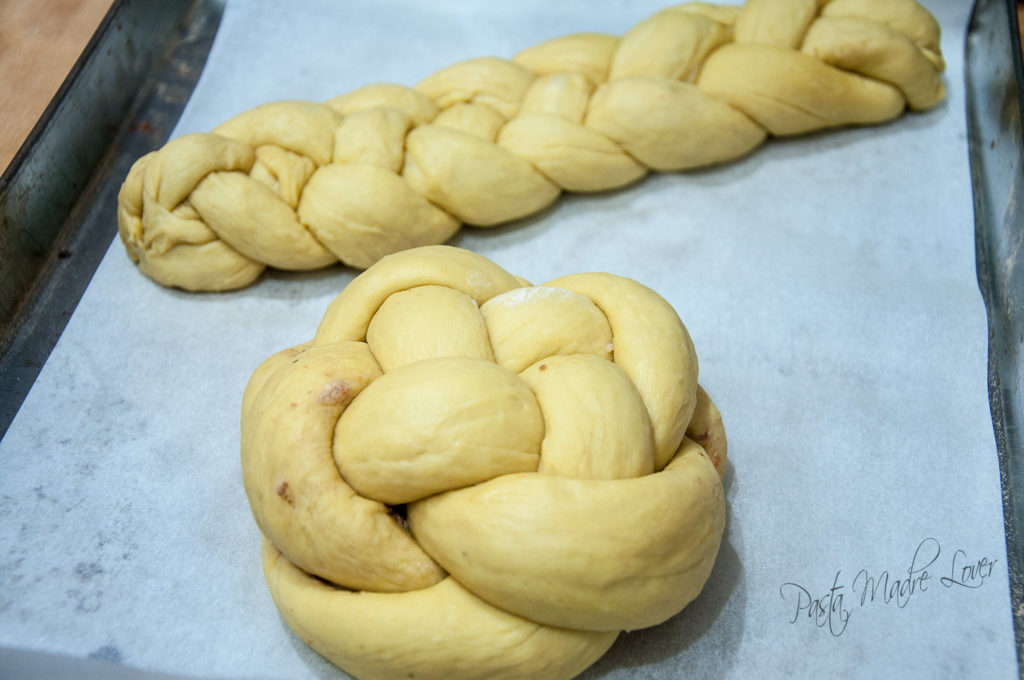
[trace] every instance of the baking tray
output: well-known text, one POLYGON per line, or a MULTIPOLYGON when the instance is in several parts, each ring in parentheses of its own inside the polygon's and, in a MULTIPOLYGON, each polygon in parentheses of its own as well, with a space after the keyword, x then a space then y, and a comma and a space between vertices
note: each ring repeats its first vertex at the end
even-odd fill
MULTIPOLYGON (((0 338, 0 438, 9 425, 116 232, 116 192, 133 160, 166 141, 199 75, 223 9, 222 2, 169 3, 119 0, 112 8, 49 109, 0 181, 0 213, 3 217, 2 278, 9 291, 0 338), (54 149, 61 149, 62 164, 53 169, 54 149), (110 92, 137 93, 135 97, 112 98, 110 92)), ((977 0, 967 39, 968 132, 975 205, 978 281, 988 313, 990 403, 1002 478, 1007 548, 1018 660, 1023 656, 1024 605, 1024 547, 1021 543, 1024 488, 1021 387, 1024 383, 1019 353, 1024 337, 1019 313, 1024 309, 1024 284, 1020 264, 1023 216, 1016 198, 1024 187, 1021 118, 1022 73, 1015 3, 1010 0, 977 0)), ((64 661, 17 650, 0 650, 0 669, 18 669, 54 677, 75 677, 89 671, 75 660, 64 661)))
POLYGON ((1024 481, 1024 400, 1024 367, 1020 355, 1024 342, 1024 209, 1019 199, 1024 196, 1024 142, 1021 113, 1024 108, 1024 75, 1016 2, 995 0, 977 0, 967 35, 965 70, 969 148, 975 211, 976 252, 979 286, 985 301, 989 330, 989 396, 1000 463, 1014 627, 1019 668, 1024 650, 1024 481))
POLYGON ((136 159, 166 143, 200 75, 223 11, 223 0, 166 3, 160 0, 116 0, 44 113, 0 179, 0 434, 2 438, 116 233, 116 199, 121 182, 136 159))

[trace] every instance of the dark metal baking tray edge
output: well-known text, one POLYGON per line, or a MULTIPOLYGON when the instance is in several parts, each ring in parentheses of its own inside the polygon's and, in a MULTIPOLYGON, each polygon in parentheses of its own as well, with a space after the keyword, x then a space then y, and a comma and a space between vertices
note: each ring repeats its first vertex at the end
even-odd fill
POLYGON ((1024 459, 1024 409, 1022 399, 1024 376, 1020 355, 1024 340, 1024 211, 1019 199, 1024 197, 1024 136, 1021 113, 1024 109, 1022 59, 1015 1, 1011 0, 976 0, 965 42, 965 78, 969 155, 974 197, 976 250, 978 282, 986 304, 989 339, 989 396, 1001 476, 1012 611, 1019 670, 1024 653, 1024 459))
POLYGON ((119 187, 134 160, 166 143, 201 73, 223 12, 223 0, 168 2, 161 0, 116 0, 55 97, 0 180, 0 338, 0 440, 6 432, 116 234, 116 200, 119 187))

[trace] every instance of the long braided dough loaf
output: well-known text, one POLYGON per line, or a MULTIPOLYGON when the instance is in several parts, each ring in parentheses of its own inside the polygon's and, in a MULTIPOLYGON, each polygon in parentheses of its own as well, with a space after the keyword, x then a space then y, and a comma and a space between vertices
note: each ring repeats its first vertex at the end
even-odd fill
POLYGON ((726 518, 721 478, 727 464, 725 431, 718 411, 699 384, 697 358, 687 330, 672 307, 656 293, 635 281, 608 274, 575 274, 534 287, 471 251, 441 245, 422 247, 387 256, 354 279, 331 304, 312 342, 272 355, 254 372, 243 396, 242 459, 244 486, 263 539, 264 571, 272 596, 289 626, 314 649, 359 679, 571 678, 598 659, 622 631, 654 626, 679 612, 700 592, 715 562, 726 518))
POLYGON ((742 7, 691 3, 661 11, 619 37, 602 34, 571 35, 536 45, 510 60, 488 57, 463 62, 433 74, 413 88, 374 84, 326 102, 278 102, 248 110, 206 134, 188 134, 137 160, 119 194, 118 230, 131 258, 156 282, 191 290, 225 290, 249 285, 267 266, 292 270, 313 270, 339 261, 365 269, 387 253, 422 245, 444 243, 462 224, 492 226, 535 213, 552 203, 562 191, 595 192, 628 185, 651 171, 678 171, 724 162, 747 154, 771 135, 793 135, 836 126, 880 123, 934 105, 944 97, 939 25, 915 0, 750 0, 742 7))

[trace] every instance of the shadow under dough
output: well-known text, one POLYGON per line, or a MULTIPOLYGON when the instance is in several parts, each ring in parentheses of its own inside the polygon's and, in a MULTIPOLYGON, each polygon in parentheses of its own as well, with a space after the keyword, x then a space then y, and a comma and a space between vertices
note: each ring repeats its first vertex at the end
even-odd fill
MULTIPOLYGON (((711 574, 700 595, 681 612, 662 624, 638 631, 622 633, 605 656, 579 676, 577 680, 592 680, 614 678, 662 677, 666 670, 670 671, 669 677, 679 677, 681 672, 687 676, 702 677, 701 669, 714 669, 717 676, 733 664, 735 652, 734 642, 742 637, 746 599, 742 562, 730 539, 731 507, 727 500, 727 523, 717 558, 711 574), (686 657, 694 655, 692 664, 686 657)), ((727 498, 734 476, 732 462, 724 482, 727 498)))

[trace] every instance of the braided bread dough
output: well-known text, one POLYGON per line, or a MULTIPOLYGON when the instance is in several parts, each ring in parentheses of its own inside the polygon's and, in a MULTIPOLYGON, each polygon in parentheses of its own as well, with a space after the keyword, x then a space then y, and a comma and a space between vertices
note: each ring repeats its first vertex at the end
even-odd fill
POLYGON ((244 485, 263 538, 264 571, 272 595, 289 626, 317 651, 358 678, 571 678, 600 658, 621 631, 653 626, 680 612, 701 590, 715 561, 724 527, 725 507, 721 479, 728 461, 721 415, 697 381, 697 357, 686 329, 667 301, 635 281, 607 274, 577 274, 533 287, 477 254, 446 246, 426 246, 385 257, 356 278, 330 305, 312 342, 273 355, 254 372, 243 396, 241 449, 244 485))
POLYGON ((484 227, 528 216, 553 203, 562 191, 595 192, 629 185, 651 171, 678 171, 729 161, 751 152, 770 135, 792 135, 838 126, 883 123, 905 111, 930 108, 944 97, 939 25, 915 0, 748 0, 743 7, 690 3, 660 11, 619 37, 602 34, 568 35, 525 50, 511 60, 487 57, 459 63, 432 75, 413 88, 383 84, 370 85, 322 104, 297 101, 274 102, 245 112, 205 134, 188 134, 137 160, 119 193, 118 223, 121 240, 143 272, 161 284, 192 290, 225 290, 247 286, 266 268, 310 270, 338 262, 364 269, 389 252, 447 241, 463 223, 484 227))

